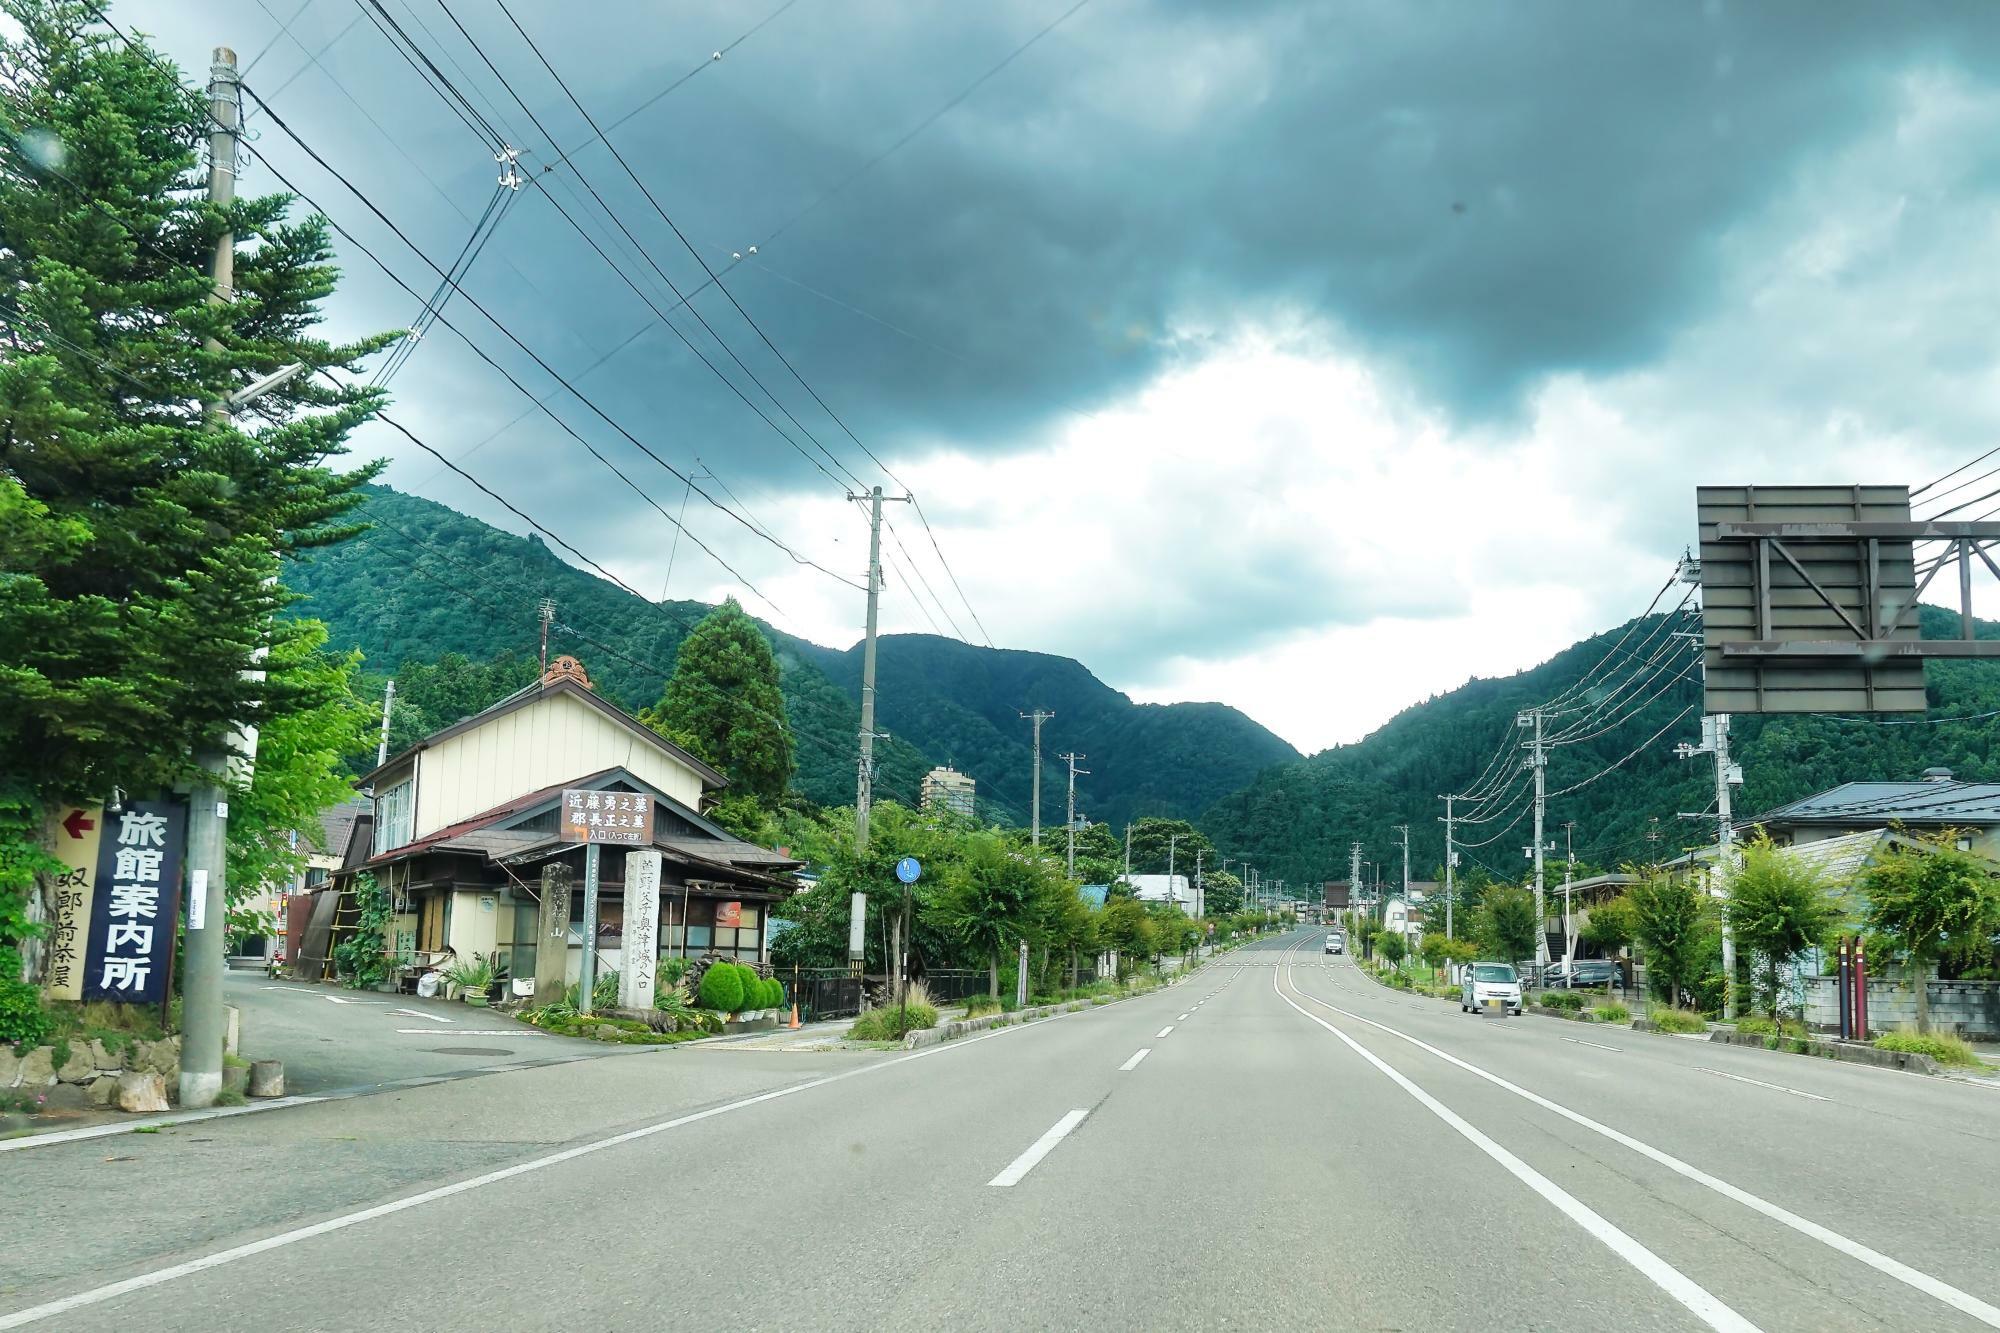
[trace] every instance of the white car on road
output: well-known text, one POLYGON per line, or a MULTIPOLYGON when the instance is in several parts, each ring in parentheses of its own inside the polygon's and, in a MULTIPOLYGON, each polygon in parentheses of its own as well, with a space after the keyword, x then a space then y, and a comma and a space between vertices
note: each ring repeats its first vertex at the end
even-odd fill
POLYGON ((1498 1007, 1504 1015, 1510 1013, 1518 1015, 1522 1012, 1522 991, 1518 974, 1512 965, 1498 962, 1474 962, 1466 967, 1462 980, 1461 1012, 1481 1012, 1489 1005, 1498 1007))

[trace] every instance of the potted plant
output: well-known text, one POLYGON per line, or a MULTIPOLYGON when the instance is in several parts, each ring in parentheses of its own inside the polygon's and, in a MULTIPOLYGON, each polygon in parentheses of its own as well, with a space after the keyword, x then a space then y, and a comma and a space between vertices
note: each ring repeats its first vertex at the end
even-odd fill
POLYGON ((446 973, 446 979, 459 990, 460 997, 466 1004, 477 1007, 485 1007, 489 1001, 489 992, 494 976, 491 964, 483 958, 475 956, 471 961, 455 963, 446 973))

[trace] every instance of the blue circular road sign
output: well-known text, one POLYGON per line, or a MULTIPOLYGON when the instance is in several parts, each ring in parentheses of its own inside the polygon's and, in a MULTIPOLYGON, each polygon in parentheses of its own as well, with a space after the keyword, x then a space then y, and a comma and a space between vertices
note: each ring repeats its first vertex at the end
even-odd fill
POLYGON ((915 857, 905 857, 896 862, 895 873, 901 883, 910 884, 914 883, 919 879, 921 872, 920 862, 915 857))

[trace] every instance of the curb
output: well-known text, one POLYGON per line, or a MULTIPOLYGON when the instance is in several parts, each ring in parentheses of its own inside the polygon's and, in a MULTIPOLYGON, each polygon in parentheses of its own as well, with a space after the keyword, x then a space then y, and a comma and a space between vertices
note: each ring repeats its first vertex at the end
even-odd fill
POLYGON ((1940 1077, 1944 1073, 1934 1058, 1921 1054, 1883 1050, 1869 1045, 1747 1034, 1717 1029, 1710 1032, 1709 1041, 1874 1066, 1940 1077))
MULTIPOLYGON (((1016 1024, 1141 998, 1138 994, 1107 999, 1106 1005, 1099 1005, 1095 999, 1082 999, 985 1016, 980 1018, 958 1020, 933 1028, 909 1032, 904 1039, 905 1049, 914 1050, 991 1028, 1016 1024)), ((1185 969, 1145 994, 1157 994, 1179 984, 1199 971, 1202 965, 1185 969)))

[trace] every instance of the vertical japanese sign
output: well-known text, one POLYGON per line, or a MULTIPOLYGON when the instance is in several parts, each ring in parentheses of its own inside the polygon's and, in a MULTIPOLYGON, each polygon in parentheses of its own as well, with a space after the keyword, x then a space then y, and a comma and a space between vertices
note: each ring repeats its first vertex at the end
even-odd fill
POLYGON ((102 831, 85 958, 82 999, 138 1004, 157 1004, 165 998, 172 950, 186 825, 186 806, 178 802, 128 802, 120 814, 108 815, 102 831))
POLYGON ((53 1000, 80 1000, 85 966, 85 948, 98 865, 103 817, 101 806, 67 808, 59 825, 57 855, 66 867, 54 884, 48 951, 47 994, 53 1000))
POLYGON ((566 789, 563 794, 561 819, 564 839, 573 842, 650 847, 653 840, 654 815, 650 794, 582 789, 566 789))

